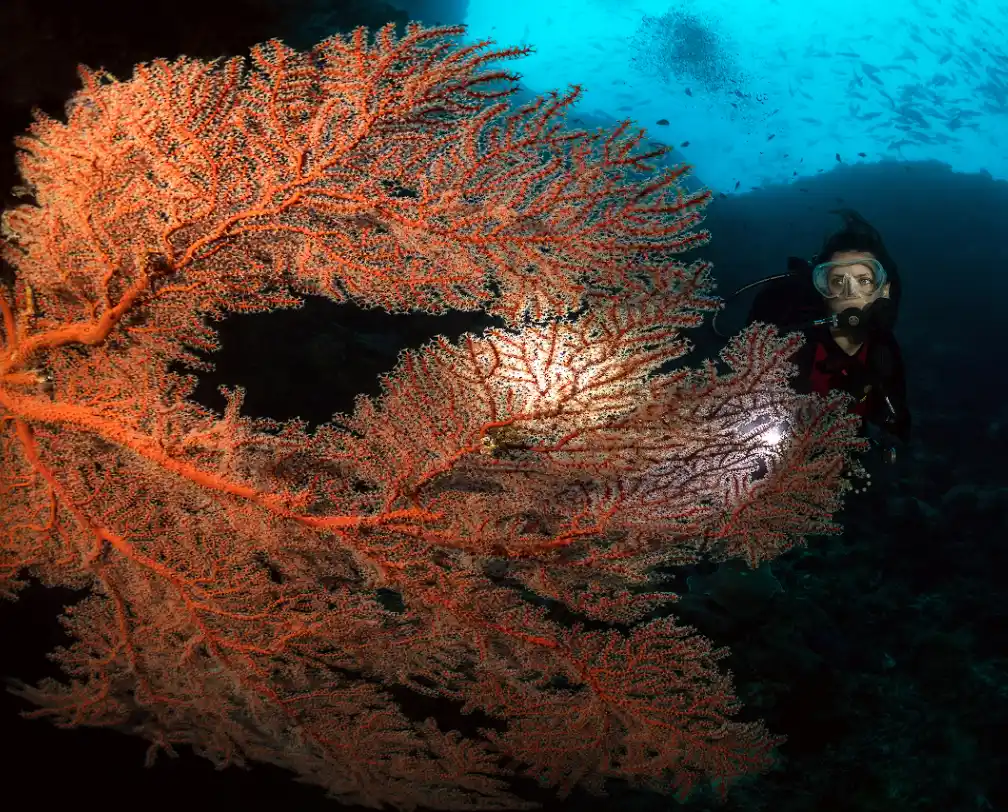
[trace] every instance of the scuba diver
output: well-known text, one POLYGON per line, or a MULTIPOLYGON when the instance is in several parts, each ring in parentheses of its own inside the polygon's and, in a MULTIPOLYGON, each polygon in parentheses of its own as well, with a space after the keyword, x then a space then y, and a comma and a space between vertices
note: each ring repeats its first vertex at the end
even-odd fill
MULTIPOLYGON (((836 388, 853 395, 852 411, 862 417, 862 430, 887 464, 895 461, 897 440, 905 444, 910 439, 911 417, 906 402, 905 372, 899 346, 892 331, 896 322, 901 294, 901 282, 896 265, 877 231, 853 209, 831 211, 845 219, 844 227, 826 238, 818 254, 810 261, 795 257, 788 258, 788 272, 751 283, 734 292, 728 301, 751 287, 765 286, 753 301, 746 324, 758 321, 777 325, 783 332, 802 331, 807 340, 791 359, 800 369, 793 388, 800 393, 816 392, 824 395, 836 388)), ((712 323, 717 334, 724 337, 717 329, 717 315, 712 323)))
MULTIPOLYGON (((854 493, 869 493, 872 476, 868 469, 891 472, 898 443, 910 440, 911 418, 906 401, 905 372, 899 346, 893 333, 902 291, 898 269, 877 230, 852 209, 833 211, 843 217, 845 225, 825 239, 818 253, 810 260, 789 256, 787 272, 753 282, 732 293, 727 302, 753 287, 761 287, 750 308, 747 323, 760 322, 775 324, 783 333, 802 331, 806 340, 790 359, 799 369, 791 385, 800 393, 826 394, 838 388, 853 396, 849 409, 861 417, 861 432, 871 444, 862 470, 846 471, 854 493)), ((758 637, 758 625, 774 617, 772 606, 786 590, 767 560, 756 568, 736 559, 721 562, 701 561, 682 568, 685 584, 676 612, 689 624, 727 644, 758 637)), ((816 656, 808 658, 808 679, 820 682, 843 670, 863 667, 861 649, 847 624, 832 621, 822 608, 810 606, 806 592, 800 599, 804 614, 789 645, 804 645, 816 656)), ((844 527, 860 522, 875 524, 876 508, 886 492, 862 504, 865 509, 844 514, 844 527)), ((711 322, 718 337, 728 338, 716 325, 720 310, 711 322)), ((753 477, 761 477, 767 469, 761 462, 753 477)))

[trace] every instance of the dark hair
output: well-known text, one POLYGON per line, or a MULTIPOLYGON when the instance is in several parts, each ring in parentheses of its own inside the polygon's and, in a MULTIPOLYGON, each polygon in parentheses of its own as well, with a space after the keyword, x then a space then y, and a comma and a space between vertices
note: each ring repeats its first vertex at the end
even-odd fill
POLYGON ((814 262, 823 262, 829 260, 836 253, 849 251, 868 252, 875 256, 885 269, 890 285, 890 298, 895 313, 898 313, 902 289, 898 268, 894 260, 887 250, 880 234, 872 225, 853 209, 831 210, 830 214, 837 214, 844 218, 844 226, 826 238, 814 262))

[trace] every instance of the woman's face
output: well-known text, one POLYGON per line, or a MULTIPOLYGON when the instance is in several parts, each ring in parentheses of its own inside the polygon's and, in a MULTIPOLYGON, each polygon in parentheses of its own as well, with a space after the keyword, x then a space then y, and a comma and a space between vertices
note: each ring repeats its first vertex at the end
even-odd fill
MULTIPOLYGON (((839 313, 850 308, 862 309, 878 298, 888 298, 890 285, 886 283, 880 290, 874 287, 874 272, 869 265, 850 264, 831 269, 827 278, 830 289, 836 294, 826 300, 831 313, 839 313)), ((875 259, 874 255, 868 252, 842 251, 832 255, 830 261, 838 262, 875 259)))

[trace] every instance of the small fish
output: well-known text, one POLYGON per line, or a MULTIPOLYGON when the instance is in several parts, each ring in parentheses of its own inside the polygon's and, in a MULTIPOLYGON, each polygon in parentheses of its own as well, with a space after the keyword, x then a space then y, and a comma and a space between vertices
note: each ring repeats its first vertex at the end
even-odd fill
POLYGON ((736 190, 738 190, 740 186, 740 181, 737 181, 734 188, 736 190))
POLYGON ((688 96, 692 97, 693 94, 689 88, 686 88, 685 90, 685 94, 688 96))
POLYGON ((863 158, 866 157, 866 153, 862 152, 860 152, 859 151, 858 156, 863 158))
POLYGON ((770 141, 774 139, 775 135, 776 134, 770 134, 767 139, 767 141, 770 141))
POLYGON ((681 148, 685 148, 690 146, 690 141, 686 141, 682 142, 680 146, 681 148))
POLYGON ((836 153, 835 158, 837 162, 842 162, 841 158, 839 153, 836 153))
POLYGON ((664 119, 659 119, 656 123, 657 125, 662 126, 666 126, 670 125, 668 120, 663 118, 664 119))
POLYGON ((797 174, 797 170, 794 170, 793 173, 793 177, 796 177, 798 173, 797 174))

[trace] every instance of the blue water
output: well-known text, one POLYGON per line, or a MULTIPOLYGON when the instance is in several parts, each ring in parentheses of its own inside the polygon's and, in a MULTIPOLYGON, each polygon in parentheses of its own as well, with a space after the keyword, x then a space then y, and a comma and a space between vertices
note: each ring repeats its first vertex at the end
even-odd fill
POLYGON ((503 46, 532 45, 536 52, 515 65, 525 87, 537 94, 579 83, 587 90, 576 112, 602 118, 633 119, 654 140, 671 145, 690 143, 669 157, 674 163, 686 159, 696 167, 696 176, 715 191, 743 191, 772 184, 796 183, 841 164, 936 160, 962 172, 987 172, 999 180, 1008 177, 1008 45, 1002 32, 1008 30, 1008 3, 869 0, 775 0, 751 2, 664 0, 513 0, 505 6, 496 0, 471 0, 464 18, 471 40, 491 38, 503 46))

